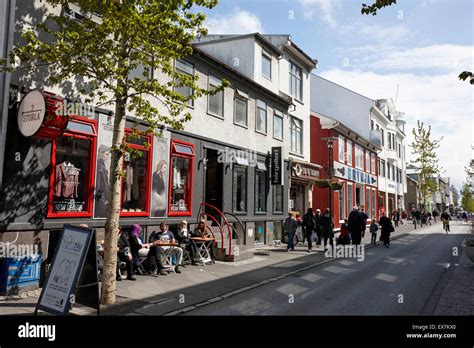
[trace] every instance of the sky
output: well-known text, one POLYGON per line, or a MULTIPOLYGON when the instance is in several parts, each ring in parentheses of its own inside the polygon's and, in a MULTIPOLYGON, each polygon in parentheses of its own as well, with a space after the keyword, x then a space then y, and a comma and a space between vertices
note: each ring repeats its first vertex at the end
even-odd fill
POLYGON ((434 140, 443 137, 440 147, 437 151, 439 162, 444 171, 441 176, 449 176, 454 186, 461 187, 466 177, 464 168, 473 156, 474 134, 474 87, 467 82, 459 81, 457 77, 464 70, 474 71, 474 0, 398 0, 397 4, 380 10, 376 16, 361 15, 361 3, 374 3, 372 0, 220 0, 215 9, 203 11, 207 14, 206 25, 210 33, 239 34, 254 32, 269 34, 290 34, 294 42, 319 63, 314 73, 373 99, 393 99, 399 111, 404 112, 406 120, 406 152, 408 161, 413 157, 408 146, 413 140, 411 132, 419 120, 431 126, 434 140))

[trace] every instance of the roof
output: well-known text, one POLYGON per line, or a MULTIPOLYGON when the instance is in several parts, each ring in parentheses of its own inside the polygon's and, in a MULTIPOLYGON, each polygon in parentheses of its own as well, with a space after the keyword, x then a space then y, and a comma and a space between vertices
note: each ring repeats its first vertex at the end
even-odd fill
POLYGON ((277 94, 270 90, 264 87, 253 80, 244 75, 223 62, 208 54, 197 47, 193 43, 193 53, 197 56, 206 61, 209 61, 225 70, 230 74, 234 75, 237 79, 241 80, 250 85, 255 89, 259 90, 275 99, 284 104, 288 105, 288 106, 292 104, 292 98, 286 95, 282 94, 277 94))

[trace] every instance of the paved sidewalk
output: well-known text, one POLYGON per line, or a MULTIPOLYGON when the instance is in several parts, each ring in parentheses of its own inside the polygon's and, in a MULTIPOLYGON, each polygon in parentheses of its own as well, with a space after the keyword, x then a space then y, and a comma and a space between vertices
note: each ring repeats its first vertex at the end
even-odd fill
MULTIPOLYGON (((117 304, 102 308, 102 315, 161 315, 176 312, 190 307, 202 305, 269 282, 331 260, 325 257, 323 248, 319 248, 308 255, 306 246, 299 243, 294 252, 287 252, 284 244, 280 246, 258 249, 253 259, 233 263, 217 262, 213 265, 205 266, 188 266, 183 269, 183 273, 157 277, 141 276, 135 282, 124 280, 117 283, 117 304)), ((33 313, 38 296, 33 296, 26 298, 0 298, 0 314, 23 314, 33 313)), ((92 309, 76 305, 70 314, 85 315, 96 315, 92 309)), ((395 238, 413 230, 413 225, 398 227, 391 236, 395 238)), ((368 227, 362 244, 370 245, 370 234, 368 227)))

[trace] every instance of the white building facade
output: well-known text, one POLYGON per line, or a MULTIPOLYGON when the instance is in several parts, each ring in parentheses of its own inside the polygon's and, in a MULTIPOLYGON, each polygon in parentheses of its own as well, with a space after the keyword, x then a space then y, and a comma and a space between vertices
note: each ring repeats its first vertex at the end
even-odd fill
POLYGON ((391 99, 380 99, 375 101, 375 105, 371 111, 371 115, 370 126, 372 131, 380 132, 382 143, 382 150, 378 155, 378 201, 379 211, 384 210, 391 213, 395 210, 403 210, 405 206, 404 196, 407 192, 406 171, 405 124, 404 114, 396 110, 395 105, 391 99))

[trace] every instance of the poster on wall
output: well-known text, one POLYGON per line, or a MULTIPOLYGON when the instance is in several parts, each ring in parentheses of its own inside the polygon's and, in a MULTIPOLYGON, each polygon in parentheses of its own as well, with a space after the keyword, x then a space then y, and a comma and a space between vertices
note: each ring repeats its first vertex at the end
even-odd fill
POLYGON ((161 136, 154 136, 153 152, 152 175, 151 209, 151 217, 154 218, 166 217, 168 204, 169 167, 169 157, 170 135, 168 131, 162 131, 161 136))
POLYGON ((110 173, 109 173, 111 158, 110 150, 112 146, 113 138, 113 116, 109 116, 104 114, 99 114, 98 137, 98 151, 97 155, 96 182, 94 202, 94 218, 106 218, 107 214, 109 191, 110 193, 109 184, 110 173))

